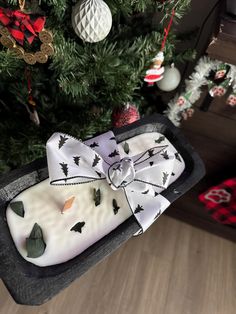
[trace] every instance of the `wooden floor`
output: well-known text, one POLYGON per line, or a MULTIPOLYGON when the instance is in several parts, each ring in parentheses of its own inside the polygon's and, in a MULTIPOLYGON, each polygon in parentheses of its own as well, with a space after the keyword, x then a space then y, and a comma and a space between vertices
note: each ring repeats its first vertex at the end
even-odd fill
POLYGON ((163 215, 143 236, 131 239, 111 256, 98 265, 49 302, 39 307, 29 307, 16 305, 1 282, 0 284, 0 314, 232 314, 236 313, 236 244, 227 240, 211 234, 169 217, 163 215))

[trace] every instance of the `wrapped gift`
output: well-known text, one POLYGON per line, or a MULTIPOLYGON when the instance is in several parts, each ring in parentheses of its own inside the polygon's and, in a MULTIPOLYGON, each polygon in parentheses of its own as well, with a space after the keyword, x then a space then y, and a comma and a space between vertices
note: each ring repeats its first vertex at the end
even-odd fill
POLYGON ((110 131, 83 142, 66 134, 54 133, 47 143, 47 158, 37 160, 21 169, 13 171, 1 178, 0 185, 0 233, 1 261, 0 276, 17 303, 32 305, 41 304, 52 297, 95 264, 134 235, 140 235, 152 225, 171 203, 186 192, 201 179, 205 171, 202 161, 177 128, 164 116, 155 115, 138 121, 130 125, 110 131))

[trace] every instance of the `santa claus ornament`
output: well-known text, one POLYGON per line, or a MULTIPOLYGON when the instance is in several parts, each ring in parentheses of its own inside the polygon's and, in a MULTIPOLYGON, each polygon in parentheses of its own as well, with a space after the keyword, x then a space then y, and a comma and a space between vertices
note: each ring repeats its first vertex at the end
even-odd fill
POLYGON ((151 86, 155 83, 163 79, 164 68, 162 65, 164 61, 164 50, 167 37, 170 31, 171 26, 173 22, 173 20, 175 13, 174 8, 172 11, 171 18, 169 22, 168 27, 164 29, 164 37, 162 42, 161 49, 154 58, 149 70, 146 71, 146 75, 145 76, 144 81, 148 83, 149 86, 151 86))
POLYGON ((162 68, 162 64, 164 60, 164 55, 162 51, 160 51, 155 57, 152 61, 153 61, 153 63, 150 69, 146 71, 146 75, 144 79, 144 81, 148 83, 150 85, 152 85, 163 78, 164 68, 163 66, 162 68))

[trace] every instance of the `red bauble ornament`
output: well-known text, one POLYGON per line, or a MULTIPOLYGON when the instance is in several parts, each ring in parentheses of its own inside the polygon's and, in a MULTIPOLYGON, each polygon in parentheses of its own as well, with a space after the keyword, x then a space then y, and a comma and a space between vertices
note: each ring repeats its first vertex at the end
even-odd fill
POLYGON ((140 119, 140 115, 138 110, 136 106, 129 103, 128 103, 122 107, 115 108, 113 111, 112 116, 112 125, 115 127, 121 127, 132 123, 140 119))

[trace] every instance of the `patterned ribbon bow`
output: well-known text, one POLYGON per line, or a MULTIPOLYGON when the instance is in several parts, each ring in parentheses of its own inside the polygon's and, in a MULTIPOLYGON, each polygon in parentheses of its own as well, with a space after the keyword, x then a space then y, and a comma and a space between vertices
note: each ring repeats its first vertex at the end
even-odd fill
POLYGON ((21 12, 23 11, 17 10, 13 11, 9 9, 7 9, 0 7, 0 23, 1 23, 5 26, 6 26, 12 37, 21 45, 23 45, 25 37, 29 43, 31 45, 34 39, 37 35, 36 33, 37 33, 41 32, 44 27, 44 26, 46 19, 44 16, 40 16, 31 14, 31 15, 21 12))
POLYGON ((141 227, 140 233, 145 231, 160 215, 171 203, 159 193, 168 187, 176 159, 176 150, 166 145, 161 145, 153 147, 142 153, 132 156, 120 151, 113 133, 110 131, 83 143, 80 141, 68 135, 59 133, 54 133, 47 143, 47 155, 50 183, 60 185, 88 183, 98 180, 106 180, 113 191, 123 189, 132 212, 141 227), (124 155, 123 159, 120 154, 124 155))

